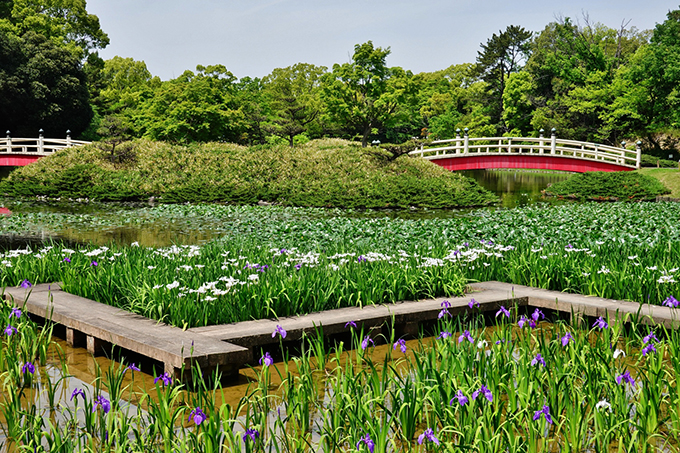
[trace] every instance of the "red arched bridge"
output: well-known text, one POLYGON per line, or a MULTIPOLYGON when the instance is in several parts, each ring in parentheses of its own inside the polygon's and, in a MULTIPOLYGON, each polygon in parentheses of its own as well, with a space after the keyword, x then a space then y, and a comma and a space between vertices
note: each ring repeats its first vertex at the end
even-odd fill
POLYGON ((33 138, 13 138, 8 135, 4 138, 0 138, 0 167, 15 166, 25 166, 38 160, 39 158, 50 155, 61 149, 73 146, 79 146, 91 143, 90 142, 77 140, 72 140, 69 135, 64 139, 54 139, 44 138, 41 134, 37 139, 33 138))
POLYGON ((482 169, 503 169, 510 168, 554 170, 580 173, 591 171, 632 171, 640 168, 641 151, 639 141, 634 150, 626 149, 624 141, 621 148, 606 145, 570 140, 557 139, 554 133, 548 139, 541 136, 537 138, 529 137, 470 137, 466 134, 449 140, 438 140, 411 152, 411 155, 425 158, 440 166, 452 171, 482 169))

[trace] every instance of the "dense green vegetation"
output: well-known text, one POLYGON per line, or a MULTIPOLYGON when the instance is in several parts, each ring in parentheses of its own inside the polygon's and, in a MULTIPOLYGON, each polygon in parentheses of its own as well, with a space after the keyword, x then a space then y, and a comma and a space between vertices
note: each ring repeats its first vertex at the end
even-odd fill
MULTIPOLYGON (((680 209, 676 203, 606 203, 472 212, 447 219, 413 220, 355 217, 322 209, 262 207, 167 205, 128 211, 122 225, 156 221, 158 225, 179 223, 195 230, 206 224, 219 230, 224 239, 204 245, 156 248, 130 247, 57 247, 28 251, 10 251, 0 257, 0 285, 17 285, 25 279, 35 282, 62 281, 68 291, 180 326, 210 324, 300 313, 340 306, 390 302, 419 297, 444 296, 460 291, 464 282, 493 280, 602 297, 660 304, 670 295, 680 295, 680 209)), ((2 231, 25 231, 40 221, 54 232, 59 223, 83 230, 109 228, 116 218, 102 219, 92 216, 50 215, 42 213, 0 217, 2 231)))
POLYGON ((65 132, 64 118, 72 118, 72 133, 86 139, 112 138, 111 122, 120 124, 113 135, 119 138, 145 138, 175 142, 214 141, 254 145, 277 142, 292 144, 312 138, 332 137, 360 140, 364 146, 373 141, 400 143, 412 137, 451 138, 457 128, 469 127, 473 136, 537 136, 539 130, 556 128, 559 137, 616 145, 641 140, 646 153, 676 161, 680 112, 675 88, 680 84, 680 41, 680 10, 670 11, 653 30, 608 26, 588 20, 559 19, 534 32, 513 24, 483 42, 476 62, 448 67, 436 72, 414 74, 406 68, 388 66, 389 47, 376 47, 371 41, 355 45, 351 61, 328 68, 302 62, 274 70, 264 78, 236 77, 222 64, 196 67, 167 82, 153 76, 143 62, 118 56, 104 62, 95 52, 108 44, 108 36, 100 29, 98 18, 87 13, 84 0, 56 2, 16 0, 0 5, 0 53, 0 123, 15 134, 33 135, 42 127, 48 136, 62 137, 65 132))
POLYGON ((588 172, 571 176, 569 179, 555 183, 546 189, 546 194, 553 196, 574 198, 579 199, 621 201, 639 201, 644 200, 651 201, 655 200, 657 196, 667 194, 671 192, 664 184, 654 177, 637 172, 588 172))
POLYGON ((293 148, 283 145, 248 147, 230 144, 202 143, 179 145, 143 140, 134 142, 127 150, 124 158, 111 159, 111 153, 96 146, 66 149, 26 167, 18 169, 0 184, 0 192, 12 196, 38 196, 111 200, 145 200, 153 196, 164 202, 221 202, 245 204, 261 201, 297 206, 382 208, 395 207, 448 207, 484 205, 496 201, 496 197, 471 179, 449 172, 426 161, 406 157, 391 159, 389 154, 375 148, 364 149, 350 142, 334 139, 313 141, 293 148))

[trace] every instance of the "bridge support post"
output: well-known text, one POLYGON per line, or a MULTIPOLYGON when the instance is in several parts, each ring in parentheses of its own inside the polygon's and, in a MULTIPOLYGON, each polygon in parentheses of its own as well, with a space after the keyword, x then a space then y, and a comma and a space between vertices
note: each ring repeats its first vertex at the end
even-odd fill
MULTIPOLYGON (((70 133, 72 132, 69 130, 67 130, 66 133, 66 145, 67 147, 71 147, 72 146, 70 133)), ((422 146, 421 144, 421 148, 422 150, 422 146)))
POLYGON ((39 130, 38 147, 37 152, 43 154, 44 140, 43 134, 45 132, 41 129, 39 130))
POLYGON ((639 170, 641 167, 641 146, 642 142, 641 141, 637 141, 636 144, 636 168, 639 170))
POLYGON ((9 129, 8 131, 7 129, 6 134, 7 152, 10 153, 12 152, 12 141, 9 129))
POLYGON ((464 128, 464 153, 467 154, 469 150, 469 142, 468 127, 464 128))
POLYGON ((544 129, 540 129, 539 134, 539 154, 543 154, 544 150, 544 129))
POLYGON ((456 129, 455 149, 455 153, 458 154, 460 154, 460 129, 458 129, 460 128, 456 129))
POLYGON ((556 152, 556 129, 554 128, 552 128, 551 133, 551 153, 553 156, 556 152))

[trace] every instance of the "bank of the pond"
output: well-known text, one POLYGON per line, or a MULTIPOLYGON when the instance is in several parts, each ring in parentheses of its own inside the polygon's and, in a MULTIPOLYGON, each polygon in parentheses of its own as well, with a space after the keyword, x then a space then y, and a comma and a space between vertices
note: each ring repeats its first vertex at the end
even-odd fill
POLYGON ((680 198, 680 169, 676 168, 644 168, 639 170, 640 173, 657 179, 666 187, 670 190, 669 196, 676 199, 680 198))
POLYGON ((223 143, 199 143, 184 145, 139 140, 131 142, 125 154, 113 154, 102 150, 96 145, 68 148, 15 171, 0 183, 0 192, 9 196, 81 198, 104 200, 144 200, 155 197, 164 202, 221 202, 239 204, 266 202, 294 206, 383 208, 412 206, 433 208, 487 205, 497 201, 496 197, 472 180, 445 170, 426 161, 405 156, 393 160, 376 148, 362 148, 349 141, 328 139, 314 141, 292 148, 287 146, 247 147, 223 143))

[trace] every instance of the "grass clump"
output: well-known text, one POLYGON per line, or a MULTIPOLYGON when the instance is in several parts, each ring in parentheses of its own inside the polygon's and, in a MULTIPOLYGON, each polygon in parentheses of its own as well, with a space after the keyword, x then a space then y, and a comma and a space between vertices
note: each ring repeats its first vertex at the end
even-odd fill
POLYGON ((250 147, 221 143, 199 143, 180 145, 142 140, 133 142, 133 156, 124 162, 113 163, 105 152, 93 145, 67 149, 14 172, 0 184, 0 192, 10 196, 35 196, 96 199, 103 201, 133 201, 157 197, 164 202, 223 202, 237 204, 250 204, 262 201, 291 206, 361 208, 385 208, 410 207, 437 208, 486 205, 497 201, 495 196, 470 179, 443 169, 423 160, 404 157, 392 159, 344 140, 328 139, 313 141, 294 148, 286 146, 262 146, 250 147))
POLYGON ((658 195, 669 194, 670 190, 663 185, 660 181, 652 177, 636 172, 586 172, 588 173, 577 174, 564 181, 553 184, 544 192, 549 196, 565 197, 583 200, 637 201, 648 200, 655 200, 658 195))

